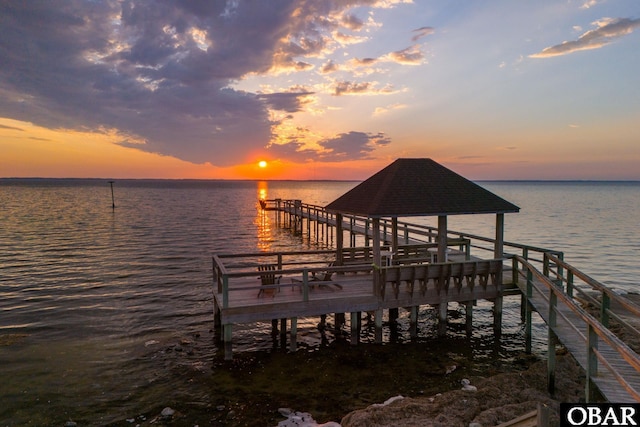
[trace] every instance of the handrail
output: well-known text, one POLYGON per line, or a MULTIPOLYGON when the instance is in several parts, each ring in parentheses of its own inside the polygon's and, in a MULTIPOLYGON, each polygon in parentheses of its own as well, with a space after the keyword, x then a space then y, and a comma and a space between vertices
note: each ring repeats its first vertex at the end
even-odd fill
POLYGON ((573 298, 573 292, 578 292, 580 296, 599 309, 600 317, 600 321, 604 326, 609 327, 609 319, 612 318, 620 324, 628 331, 638 337, 640 337, 640 331, 610 309, 610 305, 612 301, 616 303, 633 316, 640 317, 640 307, 628 299, 619 295, 614 291, 568 263, 552 254, 545 254, 545 269, 551 273, 555 274, 556 280, 566 283, 567 287, 566 294, 573 298), (578 278, 592 289, 600 292, 601 297, 601 301, 599 301, 575 284, 575 278, 578 278), (550 265, 551 262, 555 263, 559 268, 554 270, 550 265), (566 278, 563 271, 567 271, 566 278))
MULTIPOLYGON (((437 237, 438 231, 437 227, 401 221, 398 224, 398 230, 404 234, 405 243, 411 240, 434 242, 437 237)), ((302 202, 298 200, 274 199, 269 199, 264 201, 267 206, 284 210, 289 209, 297 213, 311 210, 325 212, 325 218, 335 219, 335 215, 329 212, 322 206, 302 202)), ((562 257, 562 252, 540 247, 505 241, 502 247, 516 249, 526 259, 536 261, 542 265, 544 261, 543 257, 546 252, 562 257), (539 258, 532 256, 532 252, 538 254, 539 258)), ((496 239, 453 230, 447 230, 448 236, 473 240, 468 247, 491 253, 494 247, 479 246, 478 242, 494 244, 496 239)), ((367 230, 367 237, 371 237, 368 232, 372 223, 370 219, 361 215, 343 214, 343 221, 350 225, 344 231, 353 231, 357 226, 367 230)), ((380 226, 383 231, 391 229, 391 220, 382 217, 380 226)), ((513 254, 505 252, 505 258, 510 258, 513 254)))
MULTIPOLYGON (((266 285, 257 284, 254 286, 230 286, 230 279, 234 279, 246 277, 260 277, 260 272, 255 270, 246 270, 247 265, 243 265, 238 267, 232 266, 225 267, 219 255, 212 256, 214 274, 213 275, 214 285, 217 285, 217 293, 222 295, 222 308, 229 308, 229 293, 233 291, 238 291, 256 289, 266 289, 270 288, 275 289, 292 286, 301 286, 303 292, 302 301, 309 301, 309 287, 314 282, 308 278, 310 274, 330 271, 336 273, 359 272, 371 272, 374 268, 371 263, 357 264, 351 264, 347 266, 327 266, 326 261, 316 260, 309 260, 304 267, 298 267, 288 268, 289 265, 301 265, 301 263, 282 263, 281 253, 269 253, 270 256, 277 256, 279 261, 278 268, 268 272, 277 276, 302 274, 302 279, 297 283, 293 283, 266 285), (322 262, 326 265, 319 267, 309 267, 308 264, 317 264, 322 262)), ((310 254, 316 252, 322 254, 327 251, 301 251, 300 253, 310 254)), ((240 258, 245 255, 232 255, 226 254, 225 258, 237 257, 240 258)), ((288 255, 293 255, 297 252, 287 252, 288 255)))
MULTIPOLYGON (((635 371, 640 373, 640 356, 597 319, 587 312, 575 302, 571 296, 567 295, 562 287, 558 287, 549 277, 540 272, 529 262, 522 257, 516 255, 512 258, 516 263, 522 265, 528 272, 527 276, 533 276, 548 289, 550 298, 545 299, 549 304, 549 313, 553 312, 558 313, 557 307, 557 303, 561 302, 578 316, 588 327, 590 333, 586 336, 587 355, 592 354, 601 361, 603 358, 597 350, 598 346, 597 341, 598 337, 608 343, 614 351, 618 352, 620 355, 635 371)), ((636 400, 640 401, 640 392, 630 388, 629 384, 625 382, 620 382, 621 376, 615 370, 611 372, 618 381, 636 400)), ((593 372, 587 372, 587 376, 593 378, 597 373, 597 365, 586 369, 593 369, 593 372)), ((566 263, 560 262, 564 268, 571 268, 572 271, 579 271, 566 263)), ((603 364, 609 369, 614 369, 606 360, 603 364)), ((531 280, 527 277, 527 283, 531 280)), ((560 261, 557 257, 555 261, 560 261)), ((522 271, 518 274, 522 275, 522 271)))

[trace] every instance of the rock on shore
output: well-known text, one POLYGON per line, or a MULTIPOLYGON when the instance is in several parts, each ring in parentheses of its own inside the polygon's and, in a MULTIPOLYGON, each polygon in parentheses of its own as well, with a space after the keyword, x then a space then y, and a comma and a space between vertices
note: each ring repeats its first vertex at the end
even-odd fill
POLYGON ((409 398, 397 399, 386 405, 372 405, 365 409, 355 411, 345 416, 340 423, 342 427, 381 427, 393 425, 399 427, 422 427, 427 426, 468 427, 471 423, 484 427, 497 425, 536 409, 539 403, 547 405, 550 410, 551 425, 559 425, 559 402, 577 402, 584 399, 584 374, 573 358, 568 353, 557 356, 556 393, 553 397, 548 394, 546 380, 546 361, 537 362, 526 371, 514 373, 501 374, 488 378, 472 378, 472 382, 478 391, 455 390, 429 397, 409 398))

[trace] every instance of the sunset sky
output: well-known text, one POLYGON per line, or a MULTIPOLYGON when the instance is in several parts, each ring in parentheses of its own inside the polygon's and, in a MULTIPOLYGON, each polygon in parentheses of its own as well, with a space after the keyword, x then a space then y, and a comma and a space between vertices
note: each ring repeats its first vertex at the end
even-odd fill
POLYGON ((413 0, 281 0, 273 1, 155 0, 96 0, 0 1, 0 177, 201 178, 252 179, 364 179, 400 157, 428 157, 471 179, 640 179, 640 2, 636 0, 413 0))

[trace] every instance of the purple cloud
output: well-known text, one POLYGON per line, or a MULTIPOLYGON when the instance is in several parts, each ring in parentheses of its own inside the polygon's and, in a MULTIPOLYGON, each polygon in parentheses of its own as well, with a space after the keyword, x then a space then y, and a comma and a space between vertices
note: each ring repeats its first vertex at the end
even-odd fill
MULTIPOLYGON (((120 135, 121 144, 197 163, 209 162, 215 165, 229 165, 243 160, 245 153, 268 145, 273 135, 270 108, 292 113, 303 109, 305 93, 256 94, 234 89, 230 86, 247 75, 286 70, 307 70, 310 66, 303 58, 316 56, 330 45, 330 34, 342 28, 353 31, 361 29, 364 21, 347 13, 355 6, 376 6, 373 0, 332 1, 328 0, 278 0, 270 2, 224 2, 205 0, 126 0, 0 1, 0 117, 26 121, 48 128, 114 133, 120 135)), ((352 84, 348 90, 358 90, 352 84)))

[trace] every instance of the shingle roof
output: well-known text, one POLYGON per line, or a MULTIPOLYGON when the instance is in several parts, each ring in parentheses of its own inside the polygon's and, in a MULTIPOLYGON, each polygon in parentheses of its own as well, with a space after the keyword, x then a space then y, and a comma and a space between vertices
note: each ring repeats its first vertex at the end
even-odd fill
POLYGON ((519 212, 519 207, 507 201, 430 159, 399 159, 391 164, 326 206, 329 211, 361 215, 370 217, 425 216, 519 212))

